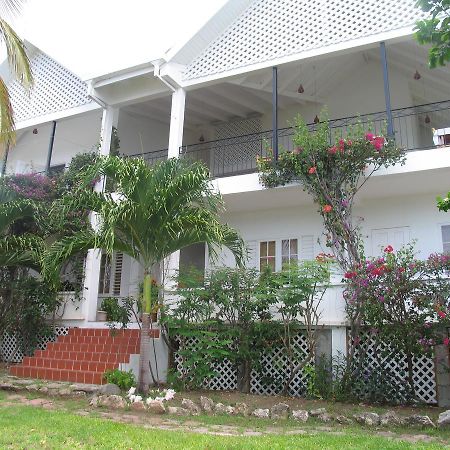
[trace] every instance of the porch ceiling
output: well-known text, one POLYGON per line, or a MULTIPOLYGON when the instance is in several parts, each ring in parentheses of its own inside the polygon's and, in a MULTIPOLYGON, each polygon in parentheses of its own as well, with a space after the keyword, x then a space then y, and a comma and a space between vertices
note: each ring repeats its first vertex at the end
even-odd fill
MULTIPOLYGON (((270 113, 272 102, 272 69, 263 69, 224 81, 188 91, 186 99, 185 125, 188 129, 238 118, 244 118, 257 114, 270 113)), ((285 64, 278 67, 279 109, 305 104, 326 104, 328 97, 338 90, 343 81, 363 65, 375 62, 380 64, 380 78, 381 68, 379 46, 367 49, 327 56, 317 59, 285 64), (303 85, 304 93, 298 94, 299 83, 303 85)), ((411 39, 400 42, 388 43, 387 48, 389 68, 401 74, 408 85, 414 104, 418 104, 448 99, 450 91, 450 66, 430 70, 427 65, 428 50, 411 39), (420 72, 422 78, 418 81, 413 78, 416 69, 420 72)), ((127 106, 126 110, 166 124, 170 122, 171 99, 169 94, 148 101, 127 106)))

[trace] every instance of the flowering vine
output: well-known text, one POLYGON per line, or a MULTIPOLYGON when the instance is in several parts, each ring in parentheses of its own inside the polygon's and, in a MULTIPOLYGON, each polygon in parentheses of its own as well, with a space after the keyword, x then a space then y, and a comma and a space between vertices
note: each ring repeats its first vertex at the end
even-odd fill
MULTIPOLYGON (((335 132, 324 117, 314 130, 310 130, 300 115, 295 122, 294 151, 281 151, 277 161, 259 157, 257 161, 261 183, 268 188, 285 185, 292 182, 299 182, 299 186, 311 195, 318 208, 323 221, 326 246, 330 248, 343 272, 349 273, 364 261, 363 241, 360 229, 360 222, 353 217, 353 208, 355 197, 361 188, 373 174, 381 168, 405 163, 405 152, 383 136, 366 132, 361 124, 357 124, 347 129, 347 135, 333 139, 335 132)), ((361 323, 361 311, 357 301, 351 304, 347 303, 347 312, 354 337, 358 334, 361 323)), ((353 352, 350 348, 350 359, 353 352)))

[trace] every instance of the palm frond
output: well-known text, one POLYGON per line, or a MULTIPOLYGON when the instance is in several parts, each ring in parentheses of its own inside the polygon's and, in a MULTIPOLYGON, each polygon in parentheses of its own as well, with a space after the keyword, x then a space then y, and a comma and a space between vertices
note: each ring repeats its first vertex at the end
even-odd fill
POLYGON ((11 103, 7 87, 2 78, 0 78, 0 142, 7 144, 15 142, 15 125, 11 103))
POLYGON ((27 235, 15 236, 13 235, 0 238, 0 266, 22 266, 30 268, 40 272, 42 255, 45 250, 45 243, 43 239, 34 235, 27 235))
POLYGON ((26 199, 20 200, 11 201, 4 203, 0 203, 0 234, 6 231, 9 226, 18 220, 28 217, 33 216, 34 211, 34 207, 32 202, 26 199))

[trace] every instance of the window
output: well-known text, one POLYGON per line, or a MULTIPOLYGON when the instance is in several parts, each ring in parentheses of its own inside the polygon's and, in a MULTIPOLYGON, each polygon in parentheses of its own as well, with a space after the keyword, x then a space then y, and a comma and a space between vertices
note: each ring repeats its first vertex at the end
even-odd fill
POLYGON ((450 253, 450 225, 445 225, 441 226, 442 239, 443 247, 443 252, 446 253, 450 253))
POLYGON ((383 250, 387 245, 391 245, 395 251, 399 249, 410 242, 410 231, 409 227, 394 227, 396 228, 391 228, 373 229, 371 233, 372 241, 372 256, 378 256, 383 254, 383 250))
POLYGON ((298 261, 298 239, 286 239, 282 240, 281 251, 282 251, 281 255, 282 265, 294 263, 298 261))
POLYGON ((268 265, 274 272, 276 269, 276 241, 261 241, 260 244, 260 270, 262 271, 268 265))

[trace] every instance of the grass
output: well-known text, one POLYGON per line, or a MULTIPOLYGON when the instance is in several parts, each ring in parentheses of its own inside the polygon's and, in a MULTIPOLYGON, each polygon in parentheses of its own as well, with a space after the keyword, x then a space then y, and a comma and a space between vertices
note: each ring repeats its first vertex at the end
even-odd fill
POLYGON ((71 449, 78 448, 95 449, 99 448, 114 449, 261 449, 283 449, 290 448, 313 449, 438 449, 446 448, 438 443, 411 443, 385 437, 361 430, 342 429, 338 432, 310 432, 300 435, 275 434, 262 436, 221 436, 183 431, 172 431, 120 423, 98 418, 78 416, 68 411, 50 411, 28 406, 4 406, 0 406, 0 449, 71 449))

